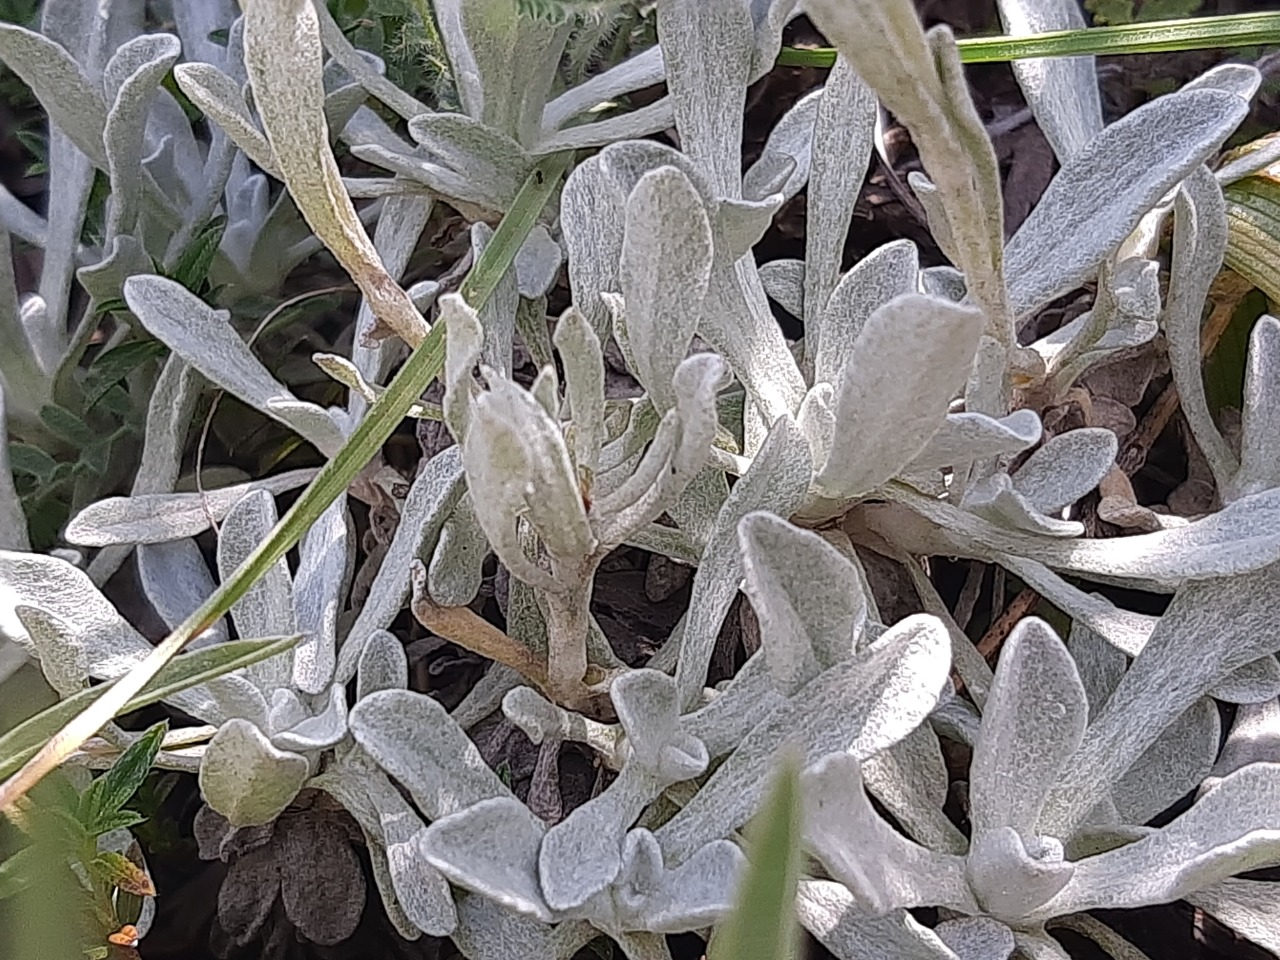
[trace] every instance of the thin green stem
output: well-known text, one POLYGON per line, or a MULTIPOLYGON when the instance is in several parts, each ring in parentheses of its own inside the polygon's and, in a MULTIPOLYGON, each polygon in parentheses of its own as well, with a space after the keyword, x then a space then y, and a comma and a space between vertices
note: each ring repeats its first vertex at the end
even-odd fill
MULTIPOLYGON (((957 40, 962 63, 983 63, 1060 56, 1140 54, 1204 49, 1270 45, 1280 43, 1280 12, 1272 13, 1229 15, 1120 25, 1043 33, 1019 37, 970 37, 957 40)), ((777 60, 779 66, 831 67, 837 57, 834 48, 803 48, 783 47, 777 60)))

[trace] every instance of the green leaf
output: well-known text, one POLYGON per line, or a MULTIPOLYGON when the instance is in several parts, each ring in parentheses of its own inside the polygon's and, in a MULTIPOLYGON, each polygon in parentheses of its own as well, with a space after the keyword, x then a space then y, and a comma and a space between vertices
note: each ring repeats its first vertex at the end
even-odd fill
MULTIPOLYGON (((162 668, 142 690, 112 716, 129 712, 160 701, 175 694, 233 671, 292 649, 302 637, 298 635, 289 637, 231 641, 176 657, 162 668)), ((69 721, 94 703, 116 684, 118 680, 83 691, 61 701, 21 723, 0 737, 0 777, 8 777, 17 770, 69 721)))
POLYGON ((168 730, 167 720, 151 727, 122 753, 112 767, 94 781, 82 796, 79 806, 79 820, 95 836, 107 832, 100 826, 103 820, 118 813, 139 788, 150 770, 168 730))
POLYGON ((90 872, 98 879, 126 893, 140 897, 155 896, 156 892, 153 882, 144 870, 123 854, 112 851, 102 851, 88 865, 90 872))
MULTIPOLYGON (((1135 23, 1038 34, 1019 37, 968 37, 956 42, 963 63, 984 63, 1043 57, 1093 55, 1122 55, 1277 44, 1280 40, 1280 12, 1202 17, 1192 19, 1135 23)), ((777 60, 778 66, 805 66, 830 67, 836 62, 833 48, 806 49, 783 47, 777 60)))
POLYGON ((746 830, 751 863, 741 883, 735 908, 712 939, 707 956, 708 960, 789 960, 799 955, 799 943, 795 907, 801 857, 799 782, 799 757, 788 751, 783 756, 768 797, 761 811, 746 830))
POLYGON ((92 361, 83 384, 84 403, 86 408, 91 408, 103 397, 112 386, 123 380, 148 361, 164 356, 168 349, 157 340, 142 340, 123 344, 102 353, 92 361))
POLYGON ((209 222, 183 251, 181 255, 167 276, 182 285, 193 293, 201 294, 201 288, 207 280, 209 270, 227 225, 227 217, 219 215, 209 222))
POLYGON ((39 416, 43 424, 58 438, 77 448, 87 447, 97 439, 94 431, 76 414, 56 404, 47 404, 40 409, 39 416))
POLYGON ((100 835, 120 829, 129 829, 145 822, 147 818, 143 815, 131 810, 122 810, 114 814, 102 817, 96 825, 96 832, 100 835))
POLYGON ((59 465, 50 455, 36 447, 24 443, 12 442, 8 446, 8 453, 11 469, 16 473, 24 473, 34 477, 43 484, 48 482, 59 465))
POLYGON ((34 845, 22 849, 0 863, 0 900, 10 898, 26 889, 30 886, 39 848, 34 845))

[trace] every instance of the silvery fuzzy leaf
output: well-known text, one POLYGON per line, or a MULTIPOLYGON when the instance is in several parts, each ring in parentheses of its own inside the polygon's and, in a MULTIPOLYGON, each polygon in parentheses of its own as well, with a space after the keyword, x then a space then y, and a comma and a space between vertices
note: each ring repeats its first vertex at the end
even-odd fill
POLYGON ((941 427, 909 465, 909 470, 920 470, 997 457, 1013 456, 1038 443, 1043 432, 1039 416, 1032 410, 1024 408, 1015 411, 1007 416, 997 419, 978 413, 967 412, 947 415, 941 427))
MULTIPOLYGON (((1107 540, 1043 538, 1001 529, 969 513, 904 489, 882 488, 885 493, 947 532, 930 552, 974 555, 989 556, 1006 565, 1021 557, 1091 579, 1167 593, 1188 582, 1214 577, 1226 577, 1251 573, 1280 558, 1280 517, 1275 516, 1280 495, 1270 490, 1229 504, 1223 510, 1191 523, 1151 533, 1107 540)), ((872 528, 876 525, 876 510, 868 509, 866 516, 872 528)))
POLYGON ((877 113, 875 96, 842 55, 838 57, 828 76, 813 129, 812 161, 808 189, 808 214, 802 295, 797 300, 798 308, 809 303, 808 315, 792 310, 794 315, 805 320, 805 355, 809 364, 820 353, 826 304, 838 281, 845 240, 872 148, 877 113))
POLYGON ((806 439, 789 416, 778 419, 745 474, 738 479, 720 510, 694 577, 688 617, 680 644, 680 657, 675 673, 682 708, 689 709, 701 695, 722 622, 737 591, 742 569, 742 552, 738 537, 738 526, 743 517, 751 511, 770 510, 787 517, 798 507, 807 493, 812 470, 806 439))
POLYGON ((577 479, 560 428, 529 393, 506 379, 494 378, 489 389, 473 399, 466 436, 462 442, 462 455, 470 493, 481 525, 495 551, 509 568, 523 569, 515 561, 517 516, 524 513, 555 555, 566 558, 583 558, 593 551, 597 543, 583 505, 577 479))
POLYGON ((22 632, 23 649, 37 658, 42 673, 51 688, 62 697, 69 697, 84 690, 90 675, 89 664, 85 649, 76 639, 71 627, 53 615, 42 609, 19 604, 14 607, 10 614, 22 632))
POLYGON ((309 764, 305 758, 295 753, 275 748, 254 725, 244 720, 233 718, 222 725, 206 747, 199 774, 200 789, 206 803, 236 826, 252 826, 270 823, 293 801, 309 775, 309 764))
POLYGON ((1260 89, 1262 77, 1258 70, 1250 64, 1238 63, 1222 63, 1187 82, 1182 89, 1210 89, 1228 91, 1247 101, 1251 100, 1260 89))
MULTIPOLYGON (((1014 61, 1014 72, 1041 129, 1061 162, 1066 163, 1083 150, 1090 140, 1102 131, 1104 125, 1094 57, 1080 56, 1014 61)), ((1071 0, 1055 0, 1049 3, 1038 3, 1031 0, 1000 0, 999 9, 1006 33, 1012 36, 1084 28, 1086 24, 1078 4, 1071 0)))
POLYGON ((488 766, 474 744, 439 703, 427 696, 404 690, 385 690, 373 693, 353 706, 348 716, 348 725, 356 740, 384 770, 407 788, 418 808, 431 820, 440 819, 484 799, 513 796, 488 766))
POLYGON ((458 173, 486 185, 483 189, 496 195, 515 195, 532 163, 530 155, 513 139, 491 126, 465 115, 453 113, 425 113, 410 119, 408 130, 414 141, 426 150, 428 154, 458 173))
POLYGON ((839 377, 835 412, 838 439, 814 483, 831 498, 850 498, 869 492, 892 477, 918 455, 945 420, 948 405, 967 379, 984 321, 981 311, 912 293, 895 299, 873 311, 855 342, 850 361, 839 377))
POLYGON ((1073 618, 1067 642, 1067 647, 1076 665, 1077 671, 1086 696, 1089 715, 1096 717, 1101 711, 1128 667, 1128 659, 1122 650, 1109 642, 1099 633, 1091 628, 1081 619, 1073 618))
POLYGON ((869 914, 882 915, 896 909, 924 905, 945 906, 971 914, 978 911, 967 885, 964 857, 937 852, 918 844, 897 832, 875 811, 865 791, 858 760, 844 753, 833 753, 806 770, 802 778, 802 800, 804 807, 804 844, 831 874, 849 888, 860 907, 869 914))
POLYGON ((1014 924, 1054 898, 1071 881, 1076 865, 1063 859, 1062 845, 1049 838, 1035 838, 1041 850, 1033 852, 1014 828, 1002 826, 975 834, 966 864, 968 882, 982 910, 996 919, 1014 924))
POLYGON ((380 629, 372 632, 363 645, 358 664, 356 702, 379 690, 406 688, 408 679, 408 662, 404 647, 400 640, 387 630, 380 629))
POLYGON ((407 145, 388 146, 382 143, 356 143, 351 146, 352 155, 371 164, 381 167, 448 199, 453 206, 462 206, 475 216, 488 216, 494 211, 507 209, 514 200, 514 192, 502 191, 502 184, 482 180, 472 181, 448 167, 422 158, 408 151, 407 145))
POLYGON ((813 464, 824 464, 830 454, 835 438, 834 389, 830 383, 819 383, 808 391, 801 405, 797 419, 799 427, 804 434, 809 446, 811 460, 813 464))
POLYGON ((896 911, 881 917, 870 916, 859 907, 846 887, 836 882, 801 879, 797 897, 797 914, 803 925, 840 960, 883 960, 886 956, 899 960, 959 960, 932 930, 920 924, 906 911, 896 911))
POLYGON ((606 497, 595 501, 593 508, 599 544, 616 544, 625 541, 635 531, 657 518, 666 506, 674 502, 705 467, 718 430, 715 396, 726 380, 727 369, 722 359, 713 353, 699 353, 687 358, 677 367, 673 380, 675 407, 664 416, 647 451, 630 478, 606 497))
POLYGON ((548 131, 558 129, 576 117, 607 101, 611 101, 621 96, 662 82, 665 76, 664 63, 661 47, 654 46, 642 50, 559 94, 547 104, 543 114, 543 130, 548 131))
POLYGON ((664 869, 658 844, 649 831, 637 828, 628 834, 623 855, 624 867, 613 893, 623 928, 656 933, 678 933, 702 929, 722 919, 733 908, 735 888, 746 859, 735 844, 728 841, 717 841, 706 845, 674 870, 664 869))
POLYGON ((459 295, 447 294, 439 299, 440 315, 438 322, 445 324, 446 334, 446 347, 443 377, 445 392, 443 403, 444 420, 454 438, 460 442, 465 438, 470 421, 472 404, 478 389, 473 376, 473 371, 481 355, 484 333, 478 313, 459 295))
POLYGON ((778 259, 759 265, 758 270, 761 281, 768 297, 797 319, 804 319, 804 279, 806 275, 806 265, 804 261, 792 259, 778 259))
POLYGON ((495 797, 477 803, 432 823, 418 840, 418 852, 425 860, 454 884, 483 895, 511 911, 549 924, 557 917, 543 898, 538 875, 538 852, 547 830, 546 825, 523 804, 511 797, 495 797))
POLYGON ((293 653, 293 685, 304 693, 318 694, 327 689, 332 680, 336 661, 336 642, 337 620, 341 612, 349 566, 348 521, 345 497, 339 497, 324 512, 301 539, 299 566, 294 580, 294 604, 297 627, 305 636, 293 653))
POLYGON ((743 192, 746 197, 760 199, 779 192, 788 201, 806 185, 810 173, 815 125, 823 96, 823 90, 816 90, 799 99, 778 121, 770 132, 760 158, 743 174, 743 192))
POLYGON ((102 134, 106 121, 106 106, 96 86, 84 69, 61 45, 35 32, 10 23, 0 24, 0 58, 33 92, 55 126, 100 169, 106 168, 106 155, 103 147, 102 134))
POLYGON ((554 927, 504 908, 487 897, 460 892, 456 897, 458 925, 450 937, 461 954, 471 960, 510 960, 514 956, 531 960, 557 960, 571 956, 598 936, 596 928, 584 922, 562 922, 554 927))
POLYGON ((1101 428, 1083 428, 1056 435, 1039 448, 1013 475, 1013 488, 1036 510, 1044 514, 1056 513, 1094 489, 1112 466, 1118 449, 1118 441, 1114 432, 1101 428))
POLYGON ((1213 699, 1235 704, 1256 704, 1280 695, 1280 664, 1274 656, 1269 655, 1257 659, 1236 670, 1212 688, 1210 695, 1213 699))
POLYGON ((297 398, 271 375, 230 325, 228 313, 212 309, 176 282, 160 276, 135 276, 124 282, 124 296, 130 308, 146 329, 212 381, 259 411, 293 429, 328 456, 334 455, 343 443, 343 437, 327 412, 322 408, 297 398))
POLYGON ((1000 527, 1046 537, 1073 538, 1082 536, 1085 528, 1081 522, 1063 520, 1040 513, 1015 487, 1013 478, 1004 473, 994 473, 965 490, 962 506, 965 510, 1000 527))
POLYGON ((1229 775, 1170 824, 1135 843, 1078 862, 1071 883, 1041 911, 1050 916, 1100 908, 1123 909, 1170 902, 1227 879, 1236 874, 1280 862, 1280 824, 1276 823, 1280 804, 1280 764, 1255 763, 1229 775))
POLYGON ((182 49, 178 38, 168 34, 145 34, 124 44, 115 52, 105 68, 103 79, 106 96, 111 101, 103 133, 109 176, 112 190, 106 227, 108 237, 133 230, 137 216, 141 193, 148 176, 143 174, 144 138, 148 107, 161 81, 179 57, 182 49))
MULTIPOLYGON (((169 629, 174 629, 199 607, 216 589, 216 585, 202 554, 192 538, 186 538, 165 543, 140 544, 137 549, 138 575, 144 594, 169 629)), ((217 623, 187 644, 187 650, 222 642, 228 638, 226 620, 220 618, 217 623)))
POLYGON ((1108 789, 1157 739, 1164 730, 1228 674, 1258 657, 1275 652, 1280 643, 1275 633, 1273 611, 1254 601, 1277 587, 1280 565, 1273 565, 1251 573, 1223 579, 1189 582, 1179 589, 1148 642, 1120 681, 1102 713, 1093 719, 1083 741, 1045 807, 1040 829, 1064 837, 1102 797, 1108 789))
POLYGON ((184 94, 232 140, 254 164, 273 177, 279 178, 279 170, 273 149, 252 115, 241 91, 241 85, 211 63, 188 62, 174 66, 174 77, 184 94))
POLYGON ((517 685, 502 697, 502 709, 505 716, 523 732, 536 746, 548 741, 570 740, 587 744, 611 766, 617 766, 622 731, 618 726, 599 723, 576 712, 566 710, 552 703, 531 688, 517 685))
MULTIPOLYGON (((489 297, 476 314, 484 333, 484 341, 480 356, 482 363, 510 378, 512 371, 512 354, 516 311, 519 300, 517 276, 514 267, 509 267, 502 274, 489 297)), ((472 223, 470 234, 472 261, 478 261, 493 237, 493 230, 485 222, 472 223)))
POLYGON ((759 619, 764 659, 780 692, 790 697, 829 666, 852 656, 867 619, 867 604, 858 575, 851 564, 816 533, 799 529, 771 513, 752 512, 739 521, 738 530, 746 592, 759 619))
POLYGON ((787 700, 777 690, 763 663, 763 657, 757 655, 749 660, 724 689, 718 690, 706 705, 684 716, 683 724, 684 730, 702 741, 713 759, 733 751, 750 731, 774 711, 784 706, 787 700))
POLYGON ((1070 955, 1053 936, 1043 931, 1028 931, 1019 929, 1014 931, 1015 941, 1021 954, 1029 960, 1071 960, 1070 955))
POLYGON ((1124 824, 1145 824, 1196 788, 1213 768, 1220 741, 1220 722, 1217 707, 1210 698, 1201 698, 1162 733, 1153 745, 1145 751, 1112 787, 1111 798, 1124 824))
POLYGON ((568 404, 573 423, 573 446, 574 460, 580 471, 584 469, 594 475, 598 467, 601 448, 605 439, 605 370, 601 343, 583 313, 572 306, 559 318, 553 341, 564 363, 568 404))
POLYGON ((1034 838, 1043 803, 1059 777, 1065 763, 1078 747, 1086 729, 1088 704, 1073 658, 1049 625, 1034 617, 1021 620, 1005 643, 983 713, 981 729, 974 749, 970 775, 970 814, 975 836, 1002 827, 1011 827, 1024 839, 1034 838))
MULTIPOLYGON (((210 518, 221 523, 236 503, 256 491, 276 495, 307 484, 317 472, 312 469, 300 469, 241 484, 207 490, 202 493, 146 493, 125 497, 110 497, 87 506, 70 520, 63 536, 71 544, 94 547, 124 544, 162 543, 194 536, 208 529, 210 518)), ((181 429, 185 440, 186 424, 181 429)))
POLYGON ((577 165, 567 178, 561 193, 560 218, 574 307, 584 315, 601 341, 606 341, 610 326, 609 311, 599 294, 618 291, 618 271, 624 235, 625 199, 621 203, 612 180, 603 167, 602 154, 577 165))
POLYGON ((935 932, 960 960, 1008 960, 1016 946, 1013 932, 1005 925, 987 917, 963 917, 942 922, 935 928, 935 932))
POLYGON ((514 262, 518 283, 519 296, 532 301, 547 294, 555 283, 564 259, 560 246, 551 236, 545 227, 538 223, 531 231, 519 251, 514 262))
POLYGON ((1201 317, 1210 286, 1220 270, 1227 244, 1228 224, 1225 203, 1221 188, 1206 166, 1202 165, 1184 181, 1175 199, 1174 242, 1170 284, 1163 318, 1168 344, 1171 370, 1191 432, 1207 460, 1219 490, 1228 489, 1239 462, 1215 424, 1207 399, 1201 371, 1201 317))
POLYGON ((236 5, 232 0, 211 0, 211 2, 191 5, 179 4, 174 7, 173 16, 178 34, 182 41, 184 55, 187 60, 217 63, 227 58, 227 49, 211 38, 211 34, 229 27, 238 15, 236 5))
POLYGON ((287 729, 273 732, 270 739, 274 745, 301 753, 309 753, 333 746, 345 737, 347 730, 347 709, 345 688, 339 685, 330 686, 327 702, 320 713, 306 718, 287 729))
POLYGON ((1186 898, 1189 903, 1207 912, 1245 938, 1275 953, 1280 951, 1280 925, 1276 922, 1280 915, 1280 884, 1240 879, 1229 879, 1189 894, 1186 898))
POLYGON ((827 382, 835 384, 855 356, 858 339, 873 312, 897 297, 916 293, 919 283, 919 251, 911 240, 898 240, 878 247, 857 263, 838 280, 821 314, 822 338, 814 355, 816 383, 827 382))
POLYGON ((827 670, 757 725, 717 770, 692 800, 656 833, 670 862, 680 862, 707 841, 722 838, 752 816, 761 798, 767 778, 764 773, 778 748, 786 741, 798 742, 810 760, 840 749, 861 760, 899 741, 933 709, 948 674, 950 638, 941 622, 924 614, 902 619, 865 651, 827 670))
POLYGON ((743 111, 755 47, 754 25, 747 7, 738 0, 714 0, 692 5, 672 0, 659 0, 657 18, 658 39, 662 49, 669 95, 672 100, 682 150, 713 184, 718 196, 741 197, 741 167, 739 155, 743 126, 743 111))
POLYGON ((455 445, 445 449, 427 462, 414 481, 401 508, 400 522, 359 614, 339 651, 335 679, 340 683, 347 683, 355 675, 364 644, 374 631, 387 629, 402 609, 410 594, 412 561, 434 542, 444 521, 450 514, 464 490, 460 448, 455 445))
POLYGON ((271 718, 266 698, 252 681, 237 673, 233 673, 218 678, 209 685, 210 693, 219 710, 225 718, 235 718, 247 721, 263 732, 268 732, 271 728, 271 718))
MULTIPOLYGON (((238 634, 243 637, 289 636, 298 632, 292 581, 286 560, 282 557, 259 578, 232 607, 230 616, 238 634)), ((217 550, 217 565, 221 582, 228 582, 239 567, 266 538, 278 519, 274 501, 266 491, 257 490, 247 494, 230 509, 220 529, 217 550)), ((293 653, 289 652, 246 667, 246 673, 266 692, 291 684, 293 653)))
POLYGON ((1138 108, 1105 129, 1059 171, 1038 204, 1005 248, 1005 267, 1014 314, 1021 318, 1088 279, 1101 261, 1116 250, 1160 198, 1210 156, 1243 119, 1249 105, 1234 94, 1213 90, 1187 90, 1170 93, 1138 108))
POLYGON ((1215 762, 1211 756, 1212 770, 1204 780, 1202 791, 1217 785, 1222 778, 1252 763, 1263 762, 1275 762, 1280 759, 1280 699, 1273 699, 1255 704, 1243 704, 1238 708, 1230 731, 1215 762))
POLYGON ((709 759, 702 743, 681 729, 679 706, 675 681, 666 674, 651 669, 637 669, 623 674, 612 683, 610 693, 630 750, 630 760, 664 782, 675 782, 699 776, 705 769, 709 759))
POLYGON ((453 512, 444 522, 428 567, 428 592, 434 601, 444 606, 463 606, 472 602, 480 590, 483 579, 483 564, 488 554, 489 547, 475 511, 474 503, 469 494, 463 494, 453 512))
MULTIPOLYGON (((930 722, 916 728, 900 741, 887 749, 868 758, 862 765, 862 775, 869 793, 885 807, 907 834, 926 846, 945 853, 961 854, 967 850, 968 843, 943 812, 949 781, 940 743, 933 724, 937 722, 938 712, 936 708, 930 722)), ((949 702, 960 699, 952 695, 949 702)))
POLYGON ((307 719, 309 712, 296 692, 288 687, 279 687, 271 691, 268 723, 264 731, 270 737, 273 733, 289 729, 307 719))
POLYGON ((620 288, 626 305, 625 336, 636 365, 631 372, 646 389, 659 414, 675 406, 672 379, 679 364, 684 360, 700 319, 700 303, 705 294, 711 270, 713 251, 710 221, 694 187, 679 169, 662 166, 643 175, 628 197, 619 273, 620 288))
POLYGON ((1280 486, 1276 463, 1280 455, 1280 395, 1273 381, 1280 350, 1280 319, 1264 314, 1255 324, 1251 333, 1245 377, 1244 398, 1242 409, 1240 465, 1223 497, 1229 499, 1280 486))
MULTIPOLYGON (((79 659, 94 679, 107 680, 122 675, 152 651, 152 646, 126 622, 93 584, 85 573, 64 560, 40 554, 0 551, 0 635, 12 640, 30 653, 37 653, 15 610, 20 606, 38 609, 69 630, 68 639, 80 649, 79 659)), ((198 717, 207 716, 212 705, 207 693, 197 688, 169 698, 171 702, 198 717)))

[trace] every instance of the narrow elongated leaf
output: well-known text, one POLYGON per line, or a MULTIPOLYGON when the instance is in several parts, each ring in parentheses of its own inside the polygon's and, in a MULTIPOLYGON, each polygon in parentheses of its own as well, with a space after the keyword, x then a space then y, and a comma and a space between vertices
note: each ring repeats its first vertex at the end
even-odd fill
POLYGON ((751 864, 742 881, 734 909, 713 940, 708 953, 708 960, 784 960, 798 955, 798 931, 794 906, 800 870, 801 803, 799 773, 794 757, 784 754, 758 817, 749 830, 751 864))

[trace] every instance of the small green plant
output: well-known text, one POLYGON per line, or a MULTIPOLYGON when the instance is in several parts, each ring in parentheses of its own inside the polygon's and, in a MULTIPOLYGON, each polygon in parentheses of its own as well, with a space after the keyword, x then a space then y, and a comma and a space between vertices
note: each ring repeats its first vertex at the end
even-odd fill
POLYGON ((127 806, 141 788, 158 755, 168 727, 162 721, 134 740, 104 773, 79 787, 70 773, 50 778, 11 812, 10 817, 30 842, 0 864, 0 899, 47 893, 51 886, 58 891, 60 921, 74 925, 83 956, 91 960, 106 960, 111 944, 132 948, 148 923, 146 901, 157 893, 130 830, 143 822, 144 816, 127 806))

